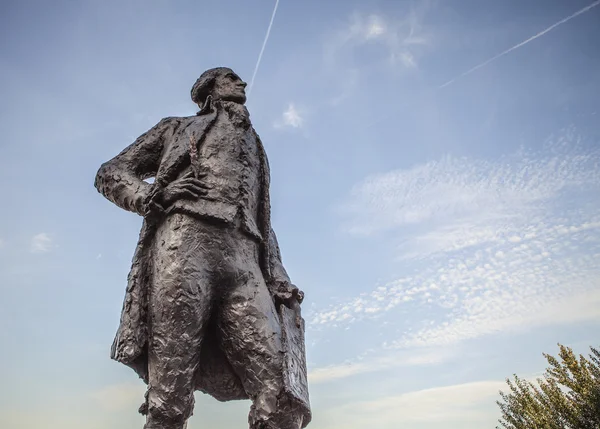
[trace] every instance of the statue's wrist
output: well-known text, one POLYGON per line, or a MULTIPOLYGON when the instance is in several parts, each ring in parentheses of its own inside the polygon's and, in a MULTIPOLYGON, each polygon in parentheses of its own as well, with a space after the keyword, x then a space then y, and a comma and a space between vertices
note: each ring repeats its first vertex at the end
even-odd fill
POLYGON ((164 213, 164 209, 161 203, 161 193, 162 189, 155 185, 151 185, 146 194, 143 198, 143 217, 155 217, 164 213))

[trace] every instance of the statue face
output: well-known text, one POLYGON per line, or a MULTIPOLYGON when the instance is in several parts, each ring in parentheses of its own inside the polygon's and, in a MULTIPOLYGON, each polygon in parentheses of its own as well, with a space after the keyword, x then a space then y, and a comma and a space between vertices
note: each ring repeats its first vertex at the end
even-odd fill
POLYGON ((223 74, 216 77, 213 89, 212 94, 215 99, 219 99, 227 101, 231 101, 243 104, 246 102, 245 88, 247 84, 241 80, 241 78, 231 71, 227 73, 223 74))

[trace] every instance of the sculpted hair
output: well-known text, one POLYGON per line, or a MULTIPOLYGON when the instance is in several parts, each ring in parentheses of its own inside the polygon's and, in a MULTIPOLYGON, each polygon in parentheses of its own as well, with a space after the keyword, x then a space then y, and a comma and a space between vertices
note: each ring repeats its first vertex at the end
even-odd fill
POLYGON ((191 97, 193 102, 201 106, 210 94, 214 86, 216 77, 228 73, 233 73, 232 69, 225 67, 218 67, 205 71, 197 80, 191 90, 191 97))

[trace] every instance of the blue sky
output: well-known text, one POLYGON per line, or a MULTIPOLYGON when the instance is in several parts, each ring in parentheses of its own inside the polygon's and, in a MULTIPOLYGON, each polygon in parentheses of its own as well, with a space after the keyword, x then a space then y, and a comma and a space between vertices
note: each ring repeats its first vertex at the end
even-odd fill
MULTIPOLYGON (((494 427, 499 415, 495 401, 509 374, 536 377, 546 366, 541 352, 556 353, 558 341, 584 353, 597 342, 600 322, 600 90, 600 5, 590 0, 484 1, 354 1, 280 0, 248 103, 253 123, 265 143, 272 170, 273 221, 289 276, 307 294, 304 306, 314 428, 471 428, 494 427)), ((142 428, 143 418, 136 413, 145 388, 132 371, 108 359, 109 348, 117 326, 128 271, 141 222, 137 216, 117 209, 97 193, 92 185, 97 168, 164 117, 194 114, 188 91, 202 70, 226 64, 250 82, 274 7, 275 1, 21 1, 0 5, 0 196, 0 345, 0 428, 142 428)), ((189 428, 245 427, 248 402, 221 404, 200 394, 189 428)))

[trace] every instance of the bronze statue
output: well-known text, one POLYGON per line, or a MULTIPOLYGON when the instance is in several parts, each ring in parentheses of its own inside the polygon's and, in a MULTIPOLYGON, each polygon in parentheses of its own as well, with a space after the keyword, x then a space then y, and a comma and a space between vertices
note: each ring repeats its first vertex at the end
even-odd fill
POLYGON ((111 350, 111 357, 133 368, 148 386, 145 403, 139 409, 146 417, 145 429, 182 429, 192 414, 195 390, 200 390, 221 401, 248 399, 252 400, 249 421, 250 429, 296 429, 305 427, 311 419, 307 385, 304 340, 304 322, 299 313, 304 294, 292 284, 282 264, 276 237, 270 225, 269 168, 264 148, 250 121, 246 106, 245 83, 229 68, 220 67, 204 72, 192 87, 191 98, 201 109, 194 117, 166 117, 110 161, 103 164, 96 175, 95 186, 111 203, 145 217, 128 281, 119 328, 111 350), (154 183, 145 182, 153 176, 154 183))

